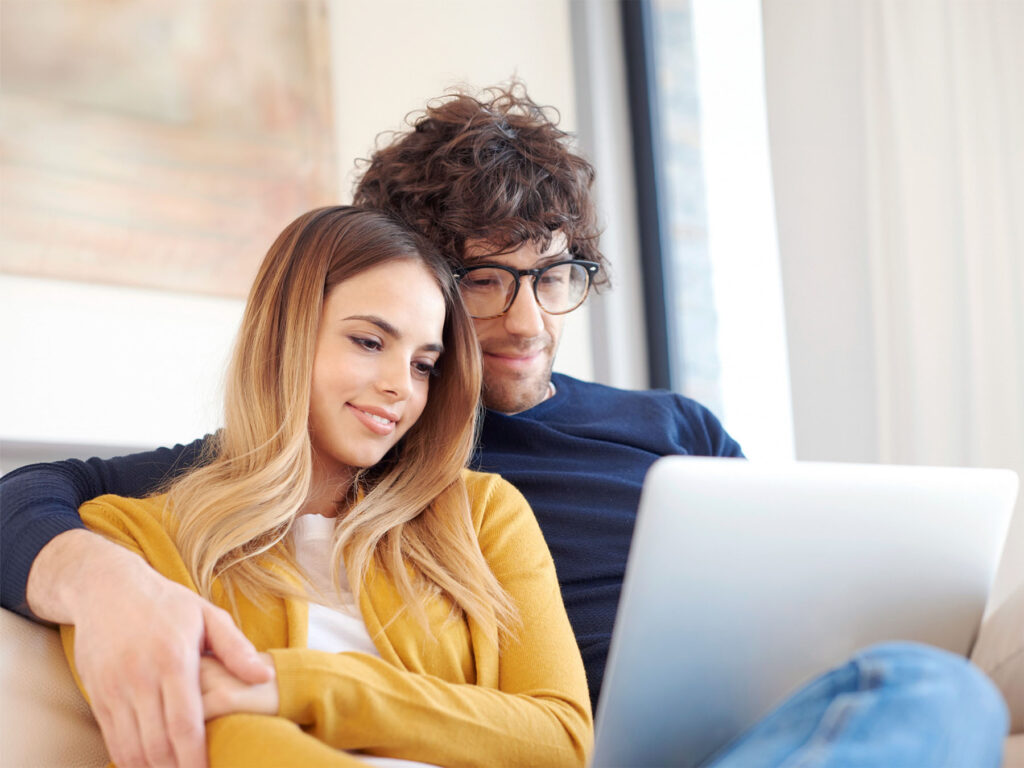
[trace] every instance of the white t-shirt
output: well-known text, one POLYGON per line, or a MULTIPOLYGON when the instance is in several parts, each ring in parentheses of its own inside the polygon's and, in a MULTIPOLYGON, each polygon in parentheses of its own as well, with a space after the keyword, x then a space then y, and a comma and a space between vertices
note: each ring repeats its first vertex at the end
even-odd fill
MULTIPOLYGON (((314 514, 305 514, 298 517, 293 526, 293 532, 297 561, 309 578, 313 588, 309 601, 308 648, 334 653, 343 652, 359 652, 381 658, 366 628, 342 567, 340 591, 331 581, 330 568, 331 540, 335 523, 333 519, 314 514)), ((385 768, 437 768, 430 764, 399 759, 367 755, 358 752, 354 755, 369 765, 385 768)))

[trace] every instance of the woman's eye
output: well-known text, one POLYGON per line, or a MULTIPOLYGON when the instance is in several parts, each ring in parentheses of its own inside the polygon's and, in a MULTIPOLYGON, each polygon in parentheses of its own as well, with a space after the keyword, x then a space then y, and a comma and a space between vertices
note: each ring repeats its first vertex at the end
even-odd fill
POLYGON ((381 343, 376 339, 353 336, 350 338, 353 343, 360 347, 369 351, 379 351, 382 347, 381 343))
POLYGON ((434 364, 426 362, 414 362, 413 367, 416 372, 422 376, 427 377, 434 377, 440 374, 438 367, 434 364))

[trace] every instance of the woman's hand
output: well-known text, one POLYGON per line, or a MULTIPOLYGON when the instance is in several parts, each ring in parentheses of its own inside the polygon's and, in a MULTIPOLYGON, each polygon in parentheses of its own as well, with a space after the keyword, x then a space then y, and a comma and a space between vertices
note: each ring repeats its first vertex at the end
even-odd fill
MULTIPOLYGON (((275 674, 268 682, 252 684, 243 681, 230 672, 218 659, 212 656, 203 656, 200 660, 199 679, 204 715, 204 719, 208 720, 228 714, 241 713, 276 715, 280 706, 275 674)), ((259 655, 273 670, 273 661, 269 654, 264 653, 259 655)))

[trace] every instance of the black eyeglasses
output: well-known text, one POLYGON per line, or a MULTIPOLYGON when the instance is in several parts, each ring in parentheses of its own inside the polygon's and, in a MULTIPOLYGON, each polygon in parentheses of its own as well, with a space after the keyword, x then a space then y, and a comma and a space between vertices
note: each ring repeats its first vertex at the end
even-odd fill
POLYGON ((454 272, 463 300, 470 315, 477 319, 488 319, 501 316, 509 310, 518 295, 521 277, 531 276, 534 296, 539 307, 549 314, 557 315, 571 312, 582 304, 588 294, 593 276, 600 270, 599 263, 580 260, 566 260, 531 269, 521 270, 504 265, 488 264, 456 268, 454 272))

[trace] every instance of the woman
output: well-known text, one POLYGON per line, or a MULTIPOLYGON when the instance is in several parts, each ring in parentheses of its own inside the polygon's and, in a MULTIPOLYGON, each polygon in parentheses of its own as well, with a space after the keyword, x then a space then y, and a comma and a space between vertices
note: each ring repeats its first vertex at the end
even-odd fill
MULTIPOLYGON (((225 424, 207 464, 174 481, 165 495, 138 500, 104 496, 81 507, 86 524, 143 555, 159 571, 233 612, 244 633, 273 660, 275 680, 265 685, 245 686, 212 659, 204 660, 201 675, 211 765, 349 765, 373 755, 439 765, 556 765, 585 763, 592 740, 592 723, 583 668, 542 536, 523 498, 499 477, 463 470, 473 443, 480 375, 475 336, 453 286, 450 270, 428 244, 377 212, 334 206, 305 213, 284 230, 265 257, 250 294, 228 376, 225 424)), ((73 628, 64 627, 65 647, 72 660, 73 628)))

